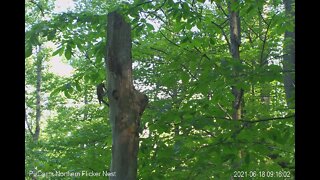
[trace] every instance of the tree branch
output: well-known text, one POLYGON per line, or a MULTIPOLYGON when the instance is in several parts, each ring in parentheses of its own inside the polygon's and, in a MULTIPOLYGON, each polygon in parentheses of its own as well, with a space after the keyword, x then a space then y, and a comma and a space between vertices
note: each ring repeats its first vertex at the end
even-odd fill
POLYGON ((250 25, 246 22, 244 18, 240 19, 246 24, 250 31, 254 33, 262 42, 263 40, 259 35, 258 33, 254 31, 250 25))
POLYGON ((255 123, 270 121, 277 120, 283 120, 288 119, 296 116, 295 115, 294 113, 293 115, 291 115, 283 117, 278 117, 268 118, 257 120, 252 120, 254 121, 248 120, 239 120, 240 122, 255 123))
POLYGON ((223 35, 226 40, 229 50, 231 50, 231 46, 227 35, 226 34, 222 26, 218 24, 213 21, 210 21, 215 25, 220 29, 221 29, 221 31, 223 35))
POLYGON ((152 47, 150 47, 150 49, 161 52, 167 55, 168 53, 163 50, 152 47))
POLYGON ((42 17, 44 17, 44 13, 42 7, 37 3, 33 0, 30 0, 28 1, 36 5, 39 9, 41 13, 42 17))
POLYGON ((220 103, 217 103, 218 107, 219 105, 220 110, 221 110, 230 118, 228 119, 232 119, 232 116, 226 111, 228 110, 226 110, 222 107, 220 103))
POLYGON ((187 72, 194 80, 198 80, 198 78, 190 72, 192 71, 190 70, 183 64, 181 64, 182 70, 188 71, 187 72))
POLYGON ((165 1, 158 7, 154 10, 155 12, 162 8, 165 4, 167 0, 163 0, 165 1))
POLYGON ((221 10, 224 15, 229 18, 229 16, 224 10, 220 4, 221 3, 215 3, 217 7, 221 10))
MULTIPOLYGON (((194 45, 194 49, 200 54, 202 55, 200 56, 207 58, 205 59, 210 60, 212 59, 208 57, 207 54, 203 53, 195 46, 194 45)), ((213 61, 213 64, 216 69, 218 66, 219 65, 215 64, 217 63, 213 61)))
POLYGON ((155 16, 157 19, 161 21, 165 24, 167 24, 167 22, 161 17, 154 12, 156 11, 151 12, 147 11, 141 11, 147 14, 149 15, 147 16, 151 15, 155 16))
POLYGON ((269 24, 268 23, 264 18, 262 14, 263 14, 260 8, 258 7, 259 16, 260 16, 262 20, 265 24, 269 24))
POLYGON ((152 0, 150 1, 148 1, 140 3, 133 7, 131 9, 141 6, 145 4, 153 2, 152 0))
POLYGON ((159 30, 159 31, 164 38, 172 44, 178 47, 181 47, 179 45, 169 39, 163 34, 161 30, 159 30))
POLYGON ((260 61, 261 65, 263 65, 268 61, 264 61, 263 55, 265 48, 265 46, 267 39, 268 32, 271 25, 271 23, 275 15, 273 15, 269 23, 267 23, 267 26, 263 41, 262 48, 260 56, 260 61))
MULTIPOLYGON (((281 120, 289 119, 290 118, 295 117, 295 114, 291 115, 283 117, 275 117, 267 118, 256 120, 252 120, 240 119, 236 121, 238 122, 254 123, 267 122, 265 121, 281 120)), ((220 120, 234 121, 233 119, 222 117, 206 116, 208 118, 212 118, 220 120)))

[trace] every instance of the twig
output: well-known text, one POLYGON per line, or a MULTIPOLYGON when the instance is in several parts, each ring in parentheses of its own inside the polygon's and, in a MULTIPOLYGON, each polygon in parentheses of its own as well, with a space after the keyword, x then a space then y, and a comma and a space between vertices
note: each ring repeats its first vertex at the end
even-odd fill
POLYGON ((205 129, 201 129, 212 137, 218 137, 215 135, 211 132, 205 129))
POLYGON ((182 70, 185 69, 187 72, 194 80, 198 80, 198 78, 190 72, 192 71, 190 70, 183 64, 181 64, 182 70))
POLYGON ((221 103, 217 103, 217 104, 221 110, 225 113, 226 113, 226 115, 230 118, 228 119, 232 119, 232 116, 219 104, 221 103))

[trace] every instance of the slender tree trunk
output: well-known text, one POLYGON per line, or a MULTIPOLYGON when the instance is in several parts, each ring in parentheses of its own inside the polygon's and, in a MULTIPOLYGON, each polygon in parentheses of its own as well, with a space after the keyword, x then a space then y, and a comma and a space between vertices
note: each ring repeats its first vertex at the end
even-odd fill
MULTIPOLYGON (((259 39, 262 39, 262 44, 261 48, 260 59, 259 63, 261 67, 264 67, 268 65, 267 59, 264 52, 265 50, 265 45, 267 42, 267 31, 265 35, 263 32, 263 27, 262 16, 258 15, 259 22, 259 29, 258 36, 259 34, 259 39)), ((271 89, 268 87, 270 87, 270 83, 265 82, 265 83, 260 84, 260 101, 265 105, 269 105, 270 103, 270 93, 271 89)), ((261 12, 259 7, 257 10, 257 12, 258 14, 262 13, 262 10, 261 12)), ((257 4, 259 0, 256 0, 257 4)))
POLYGON ((41 90, 42 72, 42 65, 43 59, 41 51, 41 47, 39 47, 39 51, 37 56, 36 69, 37 76, 36 89, 36 127, 35 132, 33 136, 33 140, 36 142, 38 141, 40 132, 40 127, 41 109, 41 90))
MULTIPOLYGON (((238 0, 232 0, 228 1, 229 18, 230 32, 230 52, 234 60, 240 61, 240 56, 239 47, 241 43, 240 28, 240 23, 239 12, 237 9, 236 11, 232 9, 233 5, 236 5, 238 2, 238 0)), ((233 109, 233 119, 236 120, 241 119, 242 115, 243 101, 243 97, 244 93, 243 89, 237 88, 236 86, 232 86, 232 92, 234 96, 233 109)), ((237 77, 239 70, 235 69, 234 74, 235 77, 237 77)))
POLYGON ((27 117, 26 108, 25 106, 25 120, 28 130, 32 137, 34 136, 34 134, 32 130, 32 124, 30 123, 29 122, 27 117))
POLYGON ((88 117, 88 112, 87 108, 88 102, 88 96, 87 87, 85 87, 84 94, 84 101, 85 107, 84 116, 83 120, 86 121, 88 117))
POLYGON ((139 146, 139 134, 140 118, 148 102, 147 96, 134 89, 132 78, 131 40, 131 28, 129 24, 125 22, 124 18, 116 12, 108 13, 107 42, 107 54, 105 62, 107 68, 108 86, 108 96, 110 105, 109 108, 109 117, 112 129, 112 153, 111 172, 115 172, 115 176, 110 176, 110 179, 131 180, 137 179, 137 158, 139 146))
MULTIPOLYGON (((289 108, 294 108, 295 106, 295 76, 294 72, 295 68, 295 32, 294 30, 292 31, 287 31, 285 32, 284 41, 284 55, 283 60, 284 80, 284 84, 286 96, 287 104, 289 108)), ((292 10, 292 6, 294 2, 294 0, 283 0, 286 16, 294 21, 295 14, 293 8, 292 10)))

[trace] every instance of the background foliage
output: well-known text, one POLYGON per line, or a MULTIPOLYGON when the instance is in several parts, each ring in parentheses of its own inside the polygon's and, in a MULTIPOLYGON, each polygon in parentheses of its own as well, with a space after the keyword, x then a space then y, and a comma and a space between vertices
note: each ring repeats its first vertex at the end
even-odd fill
POLYGON ((49 0, 26 1, 26 33, 25 37, 26 71, 26 104, 27 120, 32 124, 35 118, 36 57, 41 53, 44 60, 41 90, 41 134, 38 142, 34 142, 26 127, 26 178, 31 170, 39 170, 43 172, 66 171, 74 172, 89 171, 101 172, 109 169, 111 157, 111 130, 108 120, 108 108, 98 104, 95 93, 95 86, 105 79, 104 57, 106 41, 106 13, 116 10, 123 14, 132 25, 132 55, 134 67, 134 86, 148 95, 150 102, 142 117, 142 123, 138 175, 139 179, 228 179, 236 170, 251 171, 289 171, 293 179, 295 166, 294 153, 294 110, 287 107, 284 90, 282 64, 284 32, 293 30, 294 22, 285 15, 282 1, 243 0, 231 7, 240 11, 241 31, 240 61, 234 61, 229 52, 229 30, 227 2, 223 0, 211 1, 198 0, 124 1, 76 0, 72 9, 62 12, 55 12, 55 1, 49 0), (231 85, 245 89, 243 121, 231 121, 233 95, 231 91, 231 85), (50 71, 50 61, 57 56, 63 57, 63 62, 74 68, 72 76, 60 76, 50 71), (241 72, 239 76, 233 76, 234 68, 241 72), (36 52, 37 47, 42 47, 42 52, 36 52), (48 42, 54 43, 49 47, 48 42))

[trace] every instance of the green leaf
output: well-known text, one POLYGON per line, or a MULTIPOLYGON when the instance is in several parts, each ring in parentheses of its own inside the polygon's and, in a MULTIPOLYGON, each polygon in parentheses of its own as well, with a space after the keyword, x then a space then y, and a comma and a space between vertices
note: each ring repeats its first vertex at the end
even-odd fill
POLYGON ((183 8, 184 13, 189 13, 190 11, 189 7, 187 3, 183 3, 182 6, 182 10, 183 8))
POLYGON ((137 34, 141 33, 141 32, 143 29, 143 25, 139 25, 136 29, 135 31, 137 34))
POLYGON ((211 45, 215 45, 215 40, 214 42, 213 38, 209 38, 211 39, 209 41, 211 45))
POLYGON ((76 45, 77 47, 80 51, 83 50, 83 46, 82 46, 81 42, 78 42, 76 45))
POLYGON ((102 62, 103 58, 100 53, 99 55, 97 55, 95 60, 97 61, 95 61, 98 66, 99 63, 99 66, 102 62))
POLYGON ((105 77, 106 75, 104 70, 99 70, 99 74, 98 72, 99 76, 98 75, 99 79, 105 79, 105 77))
POLYGON ((59 87, 55 89, 51 92, 50 96, 55 96, 57 94, 63 90, 61 89, 63 88, 59 87))
POLYGON ((64 91, 64 95, 68 98, 71 98, 71 96, 68 91, 64 91))
POLYGON ((148 23, 146 23, 147 29, 149 31, 153 31, 154 29, 153 25, 148 23))
POLYGON ((69 60, 71 58, 72 52, 71 46, 68 44, 66 50, 65 49, 65 54, 64 54, 67 60, 68 59, 69 60))
POLYGON ((64 46, 61 46, 61 47, 57 49, 57 50, 52 53, 52 56, 54 56, 58 54, 61 55, 62 54, 64 50, 64 46))
POLYGON ((186 24, 184 23, 177 22, 175 26, 174 27, 174 31, 177 31, 178 32, 182 30, 186 27, 186 24))
POLYGON ((30 36, 29 42, 33 45, 35 45, 35 46, 40 44, 39 41, 38 34, 34 33, 33 32, 30 36))
POLYGON ((171 8, 172 4, 173 6, 174 4, 173 0, 168 0, 168 4, 171 8))
POLYGON ((91 78, 90 77, 89 75, 91 75, 86 73, 83 78, 84 78, 85 83, 86 82, 89 82, 91 78))
POLYGON ((47 36, 47 40, 50 41, 54 39, 55 38, 56 30, 53 30, 49 32, 47 36))
POLYGON ((180 22, 182 17, 182 13, 178 13, 176 17, 176 21, 179 22, 180 22))
POLYGON ((187 37, 186 37, 181 40, 181 44, 188 42, 189 38, 187 37))
POLYGON ((26 58, 32 55, 32 45, 28 43, 27 43, 25 47, 25 58, 26 58))
POLYGON ((189 75, 186 73, 182 73, 181 75, 181 79, 184 84, 187 84, 189 80, 189 75))
POLYGON ((76 81, 75 86, 78 92, 81 92, 82 89, 78 81, 77 83, 76 81))
POLYGON ((250 159, 250 154, 251 153, 247 152, 245 158, 245 162, 248 166, 250 162, 251 157, 250 159))
POLYGON ((221 158, 222 162, 227 162, 225 161, 231 160, 231 161, 235 159, 236 158, 236 154, 230 153, 226 154, 222 154, 221 156, 223 156, 221 158))
POLYGON ((251 5, 246 11, 247 15, 248 14, 253 10, 254 6, 255 5, 251 5))

